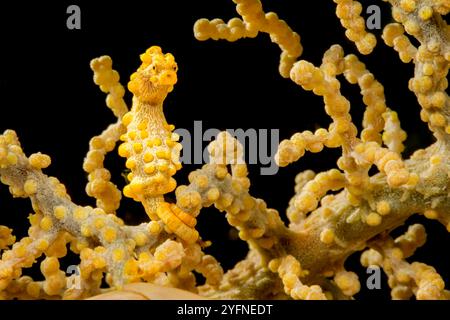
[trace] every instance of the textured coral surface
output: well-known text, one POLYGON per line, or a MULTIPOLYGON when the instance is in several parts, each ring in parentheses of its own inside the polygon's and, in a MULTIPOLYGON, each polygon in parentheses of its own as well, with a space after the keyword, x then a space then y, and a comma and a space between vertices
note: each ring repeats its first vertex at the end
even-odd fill
MULTIPOLYGON (((73 202, 61 181, 42 172, 51 165, 51 157, 42 153, 25 154, 14 130, 6 130, 0 137, 0 175, 13 197, 29 198, 33 211, 29 218, 28 236, 18 240, 10 227, 0 225, 0 299, 82 299, 97 296, 101 298, 191 298, 199 296, 218 299, 349 299, 359 292, 362 284, 356 273, 346 269, 344 264, 351 254, 362 251, 360 261, 363 266, 382 269, 387 276, 392 299, 450 299, 450 291, 445 289, 445 282, 433 266, 411 259, 416 249, 425 244, 427 235, 423 224, 411 224, 403 235, 395 237, 389 234, 416 213, 437 221, 450 232, 449 165, 450 106, 447 92, 447 76, 450 59, 450 29, 443 18, 450 9, 449 0, 389 0, 395 22, 384 25, 382 38, 387 46, 393 47, 402 62, 414 65, 414 74, 408 84, 421 107, 420 117, 427 125, 435 141, 425 148, 416 150, 408 159, 402 156, 406 134, 401 128, 398 114, 387 105, 383 87, 356 54, 346 54, 337 43, 323 53, 322 62, 316 65, 301 58, 303 51, 300 36, 274 12, 265 12, 260 0, 234 0, 238 16, 228 21, 200 19, 193 25, 195 39, 237 41, 242 38, 254 38, 265 33, 281 49, 279 73, 303 89, 320 97, 331 122, 327 128, 296 133, 280 143, 275 159, 280 168, 296 162, 308 152, 319 153, 325 148, 337 148, 342 152, 334 168, 324 172, 304 171, 295 176, 295 194, 289 202, 286 213, 289 223, 285 224, 277 210, 269 208, 264 200, 252 196, 242 145, 225 130, 207 147, 211 162, 190 173, 187 185, 177 185, 174 174, 183 167, 179 157, 182 147, 174 125, 167 123, 163 110, 163 103, 176 84, 178 67, 174 56, 153 45, 140 56, 141 65, 130 77, 127 88, 133 96, 130 108, 124 100, 125 91, 108 55, 90 61, 95 83, 107 95, 106 103, 118 120, 92 139, 82 167, 89 177, 85 192, 96 201, 96 206, 84 206, 73 202), (211 206, 224 213, 229 224, 238 230, 239 238, 249 244, 248 256, 225 273, 218 260, 204 251, 211 243, 196 230, 197 218, 203 208, 211 206), (361 129, 352 121, 349 101, 340 90, 344 81, 358 86, 365 106, 361 129), (132 199, 141 205, 148 217, 148 221, 137 225, 129 224, 116 214, 123 196, 132 199), (121 191, 114 183, 110 172, 105 165, 105 156, 116 149, 127 169, 127 184, 121 191), (80 257, 79 272, 69 275, 60 267, 60 260, 68 254, 68 249, 80 257), (38 261, 44 279, 39 280, 23 274, 23 270, 31 267, 38 261), (197 284, 196 273, 204 276, 204 284, 197 284)), ((377 45, 377 39, 366 27, 361 3, 351 0, 334 0, 337 18, 361 55, 370 55, 377 45)))

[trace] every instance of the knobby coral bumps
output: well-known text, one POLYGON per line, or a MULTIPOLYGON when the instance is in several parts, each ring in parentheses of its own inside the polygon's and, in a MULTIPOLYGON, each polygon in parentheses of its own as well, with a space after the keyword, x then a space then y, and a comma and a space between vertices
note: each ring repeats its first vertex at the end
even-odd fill
MULTIPOLYGON (((446 290, 444 281, 433 267, 420 262, 410 262, 415 250, 426 242, 426 229, 420 224, 411 225, 404 235, 393 238, 388 233, 414 214, 423 214, 426 218, 438 220, 450 233, 449 162, 450 109, 446 79, 450 58, 450 29, 442 17, 450 11, 450 2, 441 0, 389 0, 395 22, 384 26, 382 40, 397 51, 402 62, 414 64, 414 76, 408 83, 422 109, 420 116, 435 136, 435 142, 426 148, 418 150, 408 159, 401 157, 406 134, 401 128, 398 114, 387 105, 382 85, 359 59, 357 55, 345 53, 340 45, 333 45, 324 53, 320 66, 299 58, 303 51, 299 35, 273 12, 265 13, 260 0, 233 0, 239 16, 228 21, 200 19, 195 23, 194 33, 197 40, 220 39, 232 41, 265 33, 281 48, 279 73, 300 87, 321 97, 331 122, 328 128, 300 132, 281 142, 275 159, 281 168, 299 160, 307 152, 319 153, 325 148, 340 148, 342 152, 335 169, 318 173, 306 169, 295 177, 295 193, 287 208, 288 226, 281 220, 278 212, 250 194, 250 183, 241 145, 227 132, 221 132, 208 148, 211 162, 189 174, 189 184, 178 186, 173 176, 182 166, 180 159, 181 145, 172 125, 167 123, 163 111, 164 100, 177 82, 177 65, 173 55, 154 45, 140 56, 142 64, 131 76, 127 89, 134 95, 130 109, 124 100, 125 91, 108 55, 91 61, 95 83, 107 94, 106 103, 118 120, 91 140, 83 168, 88 175, 87 194, 96 199, 96 207, 75 204, 57 178, 48 176, 42 171, 51 165, 51 157, 40 153, 25 155, 14 131, 6 130, 0 137, 0 177, 14 197, 30 198, 33 210, 27 237, 18 240, 7 226, 0 226, 0 297, 4 299, 19 298, 78 299, 91 297, 109 290, 126 288, 131 283, 150 283, 152 288, 173 287, 209 298, 268 299, 347 299, 359 292, 361 285, 357 274, 344 268, 344 263, 350 254, 362 250, 361 265, 382 268, 388 277, 392 299, 450 299, 450 291, 446 290), (249 243, 250 250, 246 258, 225 274, 218 261, 203 251, 210 243, 196 231, 196 219, 202 209, 212 205, 226 214, 227 222, 239 231, 239 238, 249 243), (350 115, 350 102, 342 93, 340 79, 359 86, 365 107, 362 129, 359 133, 350 115), (115 215, 123 195, 140 203, 149 217, 149 222, 131 226, 115 215), (115 149, 116 143, 128 172, 128 184, 121 191, 111 180, 111 174, 104 166, 105 155, 115 149), (68 276, 61 268, 59 259, 67 255, 68 248, 80 257, 79 272, 68 276), (23 268, 31 268, 40 257, 40 267, 44 280, 38 281, 22 274, 23 268), (201 273, 207 281, 197 286, 195 273, 201 273), (172 204, 165 195, 175 191, 176 201, 172 204), (111 289, 100 288, 105 280, 111 289), (369 173, 374 166, 377 174, 369 173)), ((376 37, 366 30, 360 2, 350 0, 335 0, 337 15, 348 36, 361 54, 370 54, 376 45, 376 37)), ((174 289, 177 295, 192 297, 174 289)))

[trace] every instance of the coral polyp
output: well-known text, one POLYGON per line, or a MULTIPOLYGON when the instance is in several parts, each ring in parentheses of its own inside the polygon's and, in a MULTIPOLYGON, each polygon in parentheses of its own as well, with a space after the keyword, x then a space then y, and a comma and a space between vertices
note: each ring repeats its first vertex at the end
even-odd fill
MULTIPOLYGON (((401 62, 414 64, 414 75, 408 85, 421 107, 420 118, 427 124, 436 141, 406 158, 402 154, 407 135, 400 125, 400 116, 387 103, 383 86, 356 54, 349 54, 337 43, 325 51, 320 65, 301 59, 304 50, 300 36, 274 12, 265 12, 260 0, 233 0, 239 16, 228 21, 199 19, 193 27, 195 36, 199 41, 216 40, 237 41, 242 38, 254 38, 264 32, 281 49, 279 74, 299 87, 320 97, 331 122, 327 128, 298 132, 280 143, 275 158, 278 166, 285 167, 312 153, 319 153, 325 148, 337 148, 342 152, 335 167, 324 172, 304 171, 295 176, 295 192, 286 209, 287 225, 281 218, 279 212, 251 194, 249 172, 244 160, 244 147, 229 132, 223 131, 207 146, 210 162, 189 174, 189 184, 177 186, 176 173, 182 169, 180 137, 166 120, 163 104, 177 82, 178 66, 173 56, 154 44, 140 56, 141 64, 126 86, 133 96, 130 108, 125 99, 124 89, 108 55, 90 61, 95 83, 107 95, 106 103, 118 120, 92 139, 82 167, 88 176, 86 193, 97 201, 95 206, 85 206, 75 203, 59 180, 43 173, 51 164, 51 156, 40 153, 26 155, 14 130, 6 130, 0 137, 0 178, 14 197, 29 198, 33 209, 27 236, 17 240, 9 227, 0 225, 0 299, 74 299, 126 296, 129 285, 146 286, 152 297, 164 287, 171 288, 160 297, 200 297, 216 299, 350 299, 362 289, 358 275, 344 265, 351 254, 362 251, 360 261, 363 266, 383 269, 387 276, 392 299, 450 299, 444 280, 433 267, 421 262, 411 262, 415 250, 426 243, 426 230, 422 224, 411 224, 403 235, 393 237, 391 231, 405 224, 412 215, 419 214, 438 222, 450 233, 450 159, 449 155, 450 111, 447 76, 450 59, 449 28, 443 17, 450 11, 450 2, 440 0, 388 0, 395 22, 384 26, 382 40, 398 52, 401 62), (210 243, 196 230, 197 219, 203 208, 211 206, 225 213, 227 222, 238 231, 239 238, 249 244, 248 256, 225 273, 218 259, 204 252, 210 243), (123 195, 140 204, 149 221, 130 226, 117 214, 123 195), (365 108, 360 131, 350 113, 351 103, 340 89, 344 81, 359 88, 365 108), (114 183, 110 172, 105 166, 105 156, 117 147, 127 173, 127 185, 121 190, 114 183), (68 276, 60 267, 60 260, 68 254, 68 249, 80 257, 79 272, 68 276), (38 260, 44 280, 37 280, 23 274, 23 269, 33 267, 38 260), (201 274, 206 281, 198 285, 196 274, 201 274)), ((366 27, 361 4, 352 0, 334 0, 338 17, 348 38, 362 55, 372 54, 378 40, 366 27)))

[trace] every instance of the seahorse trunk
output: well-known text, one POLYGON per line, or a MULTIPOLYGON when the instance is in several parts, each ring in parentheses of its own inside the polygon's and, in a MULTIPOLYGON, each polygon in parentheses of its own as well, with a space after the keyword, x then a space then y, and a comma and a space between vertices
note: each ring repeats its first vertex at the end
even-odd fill
POLYGON ((172 177, 181 166, 179 159, 179 154, 182 146, 177 142, 178 136, 172 133, 173 126, 168 125, 166 120, 162 111, 162 104, 153 105, 139 100, 134 96, 132 110, 123 117, 122 121, 127 127, 127 132, 123 137, 124 142, 119 148, 119 154, 127 158, 126 167, 132 171, 128 176, 130 182, 124 189, 124 195, 142 203, 147 213, 152 220, 157 220, 156 212, 159 204, 164 201, 163 195, 174 190, 176 186, 176 181, 172 177))

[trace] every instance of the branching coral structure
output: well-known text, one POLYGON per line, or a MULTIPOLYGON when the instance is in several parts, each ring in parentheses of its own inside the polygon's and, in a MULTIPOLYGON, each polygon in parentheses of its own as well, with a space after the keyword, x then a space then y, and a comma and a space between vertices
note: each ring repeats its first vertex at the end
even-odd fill
MULTIPOLYGON (((433 267, 421 262, 410 262, 415 250, 426 242, 426 230, 421 224, 413 224, 401 237, 392 237, 389 233, 416 213, 438 221, 450 232, 450 161, 449 157, 450 111, 447 76, 450 59, 450 29, 443 18, 450 10, 450 2, 443 0, 389 0, 395 22, 385 26, 382 37, 385 43, 397 51, 403 63, 414 63, 414 76, 408 83, 422 109, 420 115, 435 137, 435 142, 426 148, 417 150, 408 160, 402 157, 406 133, 401 129, 398 114, 387 106, 382 85, 355 54, 345 54, 341 45, 333 45, 324 54, 320 66, 300 59, 303 51, 299 35, 273 12, 265 12, 259 0, 233 0, 239 16, 228 21, 200 19, 194 24, 194 36, 201 41, 222 39, 233 41, 266 33, 281 49, 279 73, 302 88, 322 97, 326 113, 331 119, 330 127, 297 133, 280 143, 276 157, 277 165, 283 167, 299 160, 306 152, 319 153, 325 148, 340 148, 342 152, 335 169, 318 173, 306 169, 295 177, 295 193, 287 208, 288 226, 283 222, 277 210, 268 208, 265 201, 249 194, 250 182, 241 144, 227 132, 221 132, 208 147, 211 162, 189 174, 189 184, 177 186, 174 176, 182 167, 180 159, 181 145, 172 125, 167 123, 163 111, 163 102, 177 82, 177 65, 173 55, 154 45, 140 56, 142 64, 129 80, 128 89, 133 95, 131 109, 124 100, 125 91, 108 55, 91 61, 95 82, 107 96, 106 103, 118 120, 92 139, 83 166, 88 176, 87 194, 96 200, 96 207, 75 204, 57 178, 48 176, 42 171, 51 164, 50 156, 41 153, 25 154, 14 131, 6 130, 0 137, 0 181, 8 186, 13 197, 29 198, 34 212, 29 218, 28 236, 17 241, 11 229, 0 225, 0 299, 83 299, 125 288, 134 283, 149 283, 149 288, 170 287, 174 295, 220 299, 350 299, 362 288, 357 274, 344 268, 344 263, 351 254, 362 250, 361 261, 362 266, 382 268, 386 274, 393 299, 450 299, 444 280, 433 267), (225 214, 229 224, 238 230, 240 239, 250 244, 248 256, 225 274, 218 260, 203 251, 210 243, 196 231, 197 217, 203 208, 213 206, 225 214), (350 102, 341 92, 340 78, 359 86, 365 107, 361 133, 350 116, 350 102), (121 191, 112 181, 110 172, 104 166, 105 155, 114 150, 120 140, 118 151, 128 170, 128 185, 121 191), (138 225, 128 225, 116 215, 123 194, 140 203, 150 220, 138 225), (80 256, 79 272, 69 276, 61 269, 59 260, 68 254, 68 249, 80 256), (45 280, 38 281, 22 274, 23 268, 31 268, 41 256, 40 268, 45 280), (196 273, 203 275, 206 283, 197 285, 196 273), (176 202, 171 203, 166 195, 175 192, 176 202)), ((337 15, 348 37, 362 55, 370 54, 376 45, 376 37, 367 31, 360 2, 350 0, 335 0, 337 15)))

